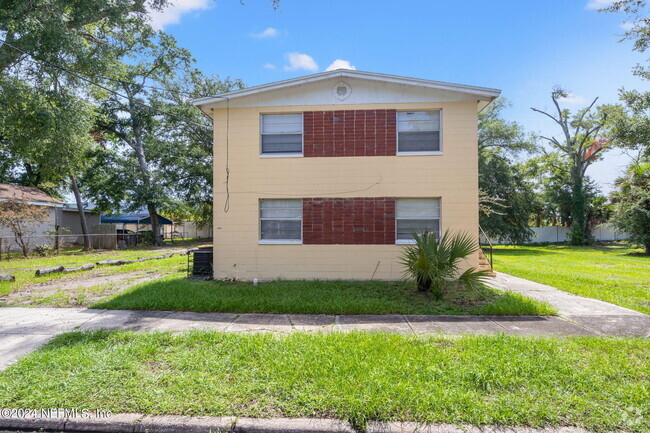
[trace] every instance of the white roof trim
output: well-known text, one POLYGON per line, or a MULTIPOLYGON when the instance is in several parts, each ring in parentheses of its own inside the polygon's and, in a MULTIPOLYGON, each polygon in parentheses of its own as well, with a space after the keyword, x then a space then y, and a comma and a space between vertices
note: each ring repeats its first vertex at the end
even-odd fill
POLYGON ((301 77, 266 84, 233 91, 217 95, 195 99, 191 102, 198 107, 208 104, 255 94, 285 88, 336 77, 346 77, 357 78, 401 84, 459 92, 475 95, 480 99, 491 101, 500 95, 501 91, 497 89, 465 85, 392 75, 345 69, 339 69, 332 71, 328 71, 301 77))
MULTIPOLYGON (((31 205, 38 206, 42 206, 58 208, 63 208, 63 203, 57 203, 38 201, 27 201, 23 202, 22 200, 18 200, 26 204, 31 205)), ((0 197, 0 201, 9 201, 13 199, 9 198, 0 197)))

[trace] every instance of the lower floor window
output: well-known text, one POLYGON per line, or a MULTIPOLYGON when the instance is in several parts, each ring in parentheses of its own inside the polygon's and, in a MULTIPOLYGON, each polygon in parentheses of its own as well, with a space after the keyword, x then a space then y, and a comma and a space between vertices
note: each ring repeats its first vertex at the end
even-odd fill
POLYGON ((440 199, 434 198, 401 198, 396 200, 396 241, 408 242, 413 240, 413 232, 421 233, 427 231, 439 236, 440 232, 440 199))
POLYGON ((271 241, 283 241, 298 242, 302 240, 302 200, 298 199, 264 199, 260 201, 260 239, 271 241))

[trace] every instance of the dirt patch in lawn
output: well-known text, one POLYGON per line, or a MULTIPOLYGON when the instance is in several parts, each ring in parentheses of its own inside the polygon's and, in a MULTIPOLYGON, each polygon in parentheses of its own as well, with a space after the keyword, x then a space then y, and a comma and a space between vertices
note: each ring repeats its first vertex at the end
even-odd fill
POLYGON ((115 274, 92 274, 48 282, 31 284, 21 289, 0 298, 0 303, 9 306, 41 306, 45 305, 62 307, 87 306, 114 294, 118 293, 134 285, 158 279, 167 274, 159 272, 137 271, 115 274))

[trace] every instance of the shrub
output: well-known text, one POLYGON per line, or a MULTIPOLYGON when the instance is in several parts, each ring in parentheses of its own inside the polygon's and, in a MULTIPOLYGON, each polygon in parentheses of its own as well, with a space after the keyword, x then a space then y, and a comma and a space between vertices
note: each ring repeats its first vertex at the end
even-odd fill
POLYGON ((474 291, 481 287, 482 281, 487 275, 488 271, 478 271, 474 268, 469 268, 461 273, 459 268, 462 261, 478 249, 476 241, 467 233, 452 234, 447 230, 439 240, 432 232, 413 233, 415 244, 404 247, 401 262, 406 267, 405 274, 416 282, 419 291, 431 291, 435 299, 439 300, 443 298, 446 293, 455 288, 461 288, 467 291, 474 291))
POLYGON ((34 251, 40 256, 45 256, 49 254, 53 249, 52 245, 46 244, 39 244, 34 247, 34 251))
POLYGON ((152 231, 145 231, 139 233, 139 242, 145 245, 154 245, 155 243, 155 239, 154 235, 152 231))

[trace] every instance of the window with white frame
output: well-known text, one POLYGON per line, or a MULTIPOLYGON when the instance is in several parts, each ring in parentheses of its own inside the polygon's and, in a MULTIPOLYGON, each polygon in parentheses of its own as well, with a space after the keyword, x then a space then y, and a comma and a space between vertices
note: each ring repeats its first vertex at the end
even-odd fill
POLYGON ((396 242, 407 243, 413 241, 413 232, 422 232, 427 231, 439 236, 440 232, 440 199, 434 198, 405 198, 396 200, 396 242))
POLYGON ((300 243, 302 239, 302 199, 264 199, 260 201, 260 236, 261 242, 278 243, 284 242, 295 243, 300 243))
POLYGON ((398 153, 406 153, 439 152, 441 149, 440 137, 441 121, 441 110, 434 111, 417 111, 397 112, 398 148, 398 153))
POLYGON ((302 113, 294 113, 290 114, 261 114, 261 155, 303 154, 303 117, 302 113))

